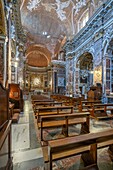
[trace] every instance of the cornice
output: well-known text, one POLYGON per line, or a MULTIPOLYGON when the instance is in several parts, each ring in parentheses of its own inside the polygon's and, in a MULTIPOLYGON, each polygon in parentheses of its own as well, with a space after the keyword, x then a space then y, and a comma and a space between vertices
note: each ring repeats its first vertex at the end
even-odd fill
MULTIPOLYGON (((112 8, 113 10, 113 1, 110 0, 108 1, 100 7, 88 21, 86 24, 86 26, 79 31, 71 41, 66 43, 63 48, 65 51, 66 49, 66 56, 73 55, 75 53, 86 44, 90 42, 90 41, 95 39, 95 42, 97 40, 103 36, 105 27, 108 25, 106 24, 112 24, 113 22, 113 17, 111 16, 110 23, 108 20, 105 24, 104 22, 104 18, 107 14, 108 13, 109 13, 112 8), (96 40, 95 38, 96 35, 96 39, 97 38, 96 40), (98 38, 97 36, 98 34, 98 38), (71 49, 70 47, 71 45, 71 49)), ((112 16, 113 15, 112 12, 111 14, 112 16)))
POLYGON ((25 42, 26 41, 26 37, 23 30, 21 22, 20 8, 20 4, 21 4, 20 0, 16 1, 13 1, 12 6, 13 10, 12 8, 12 15, 11 20, 14 22, 16 33, 17 36, 20 41, 25 42))
POLYGON ((53 65, 57 65, 64 66, 66 65, 66 62, 64 61, 56 60, 52 60, 51 64, 53 65))

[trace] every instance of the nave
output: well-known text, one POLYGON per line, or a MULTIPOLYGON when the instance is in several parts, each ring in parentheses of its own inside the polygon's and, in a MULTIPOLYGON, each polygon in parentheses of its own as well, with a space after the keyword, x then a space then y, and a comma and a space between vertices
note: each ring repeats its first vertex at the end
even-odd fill
MULTIPOLYGON (((31 100, 29 95, 28 99, 25 102, 24 108, 24 112, 21 113, 20 116, 18 124, 13 124, 12 127, 12 147, 13 165, 13 169, 16 170, 44 170, 44 165, 43 154, 39 139, 39 132, 37 128, 37 125, 36 120, 34 116, 34 112, 33 112, 31 100)), ((65 159, 62 161, 55 161, 53 164, 53 170, 78 170, 83 167, 83 163, 80 158, 80 156, 74 156, 74 158, 69 158, 65 159)), ((107 148, 102 149, 98 150, 98 164, 99 170, 112 170, 113 168, 113 163, 110 158, 107 151, 107 148)), ((90 119, 90 132, 97 132, 113 128, 112 121, 113 120, 103 121, 96 121, 92 119, 91 121, 90 119)))
POLYGON ((113 159, 113 0, 36 0, 0 0, 0 170, 41 170, 39 169, 49 170, 113 170, 113 165, 112 161, 113 159), (35 103, 31 95, 39 102, 35 103), (47 96, 52 97, 47 101, 47 96))

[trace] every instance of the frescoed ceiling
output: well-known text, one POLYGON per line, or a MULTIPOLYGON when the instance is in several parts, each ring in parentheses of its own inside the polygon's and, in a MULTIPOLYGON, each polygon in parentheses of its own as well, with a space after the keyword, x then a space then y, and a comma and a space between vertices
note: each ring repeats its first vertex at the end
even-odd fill
MULTIPOLYGON (((55 55, 56 55, 61 48, 61 47, 65 42, 66 40, 70 39, 75 35, 77 27, 76 24, 76 16, 81 15, 82 12, 83 14, 83 9, 86 10, 88 6, 89 3, 95 7, 96 7, 97 3, 102 3, 102 1, 92 0, 23 0, 20 7, 21 13, 21 17, 22 25, 26 33, 27 41, 27 47, 29 47, 37 44, 41 46, 43 50, 43 56, 46 56, 45 59, 48 58, 47 60, 50 61, 49 57, 50 58, 54 60, 55 55), (49 56, 47 52, 47 51, 49 51, 49 56)), ((36 59, 38 55, 39 57, 38 47, 37 49, 35 48, 33 53, 33 49, 31 48, 32 53, 31 52, 29 58, 33 57, 35 63, 34 66, 36 66, 35 58, 36 59)), ((29 63, 30 64, 30 58, 29 60, 28 64, 29 63)))

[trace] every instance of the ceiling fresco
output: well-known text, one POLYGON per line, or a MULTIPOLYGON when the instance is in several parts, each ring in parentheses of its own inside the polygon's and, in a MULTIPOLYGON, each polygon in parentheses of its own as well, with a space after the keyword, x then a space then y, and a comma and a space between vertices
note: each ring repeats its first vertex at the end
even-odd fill
POLYGON ((39 43, 43 45, 53 54, 56 47, 56 45, 61 44, 65 37, 65 36, 68 37, 72 36, 75 32, 74 19, 74 15, 76 15, 80 10, 82 8, 86 5, 86 0, 75 1, 75 2, 71 0, 63 0, 62 2, 59 0, 24 0, 21 6, 21 12, 22 24, 27 33, 27 35, 31 42, 33 41, 35 43, 39 43))
MULTIPOLYGON (((80 16, 83 12, 83 10, 86 10, 89 4, 87 3, 89 3, 95 8, 97 4, 98 1, 101 5, 102 1, 92 0, 23 0, 20 7, 21 13, 21 19, 23 27, 26 33, 27 39, 27 47, 28 47, 33 44, 40 44, 43 49, 44 53, 44 55, 47 55, 46 51, 49 51, 49 57, 54 60, 55 55, 56 55, 61 48, 61 46, 67 41, 65 40, 69 40, 74 37, 77 28, 76 24, 76 20, 78 15, 80 16)), ((36 51, 39 49, 35 49, 36 51)))

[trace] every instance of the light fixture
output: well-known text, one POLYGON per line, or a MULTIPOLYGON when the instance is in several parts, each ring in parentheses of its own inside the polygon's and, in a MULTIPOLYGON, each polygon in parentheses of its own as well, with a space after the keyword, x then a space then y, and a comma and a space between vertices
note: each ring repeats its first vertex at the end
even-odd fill
POLYGON ((50 35, 47 35, 47 38, 50 38, 50 35))
POLYGON ((47 35, 47 32, 44 32, 41 34, 46 35, 47 35))

